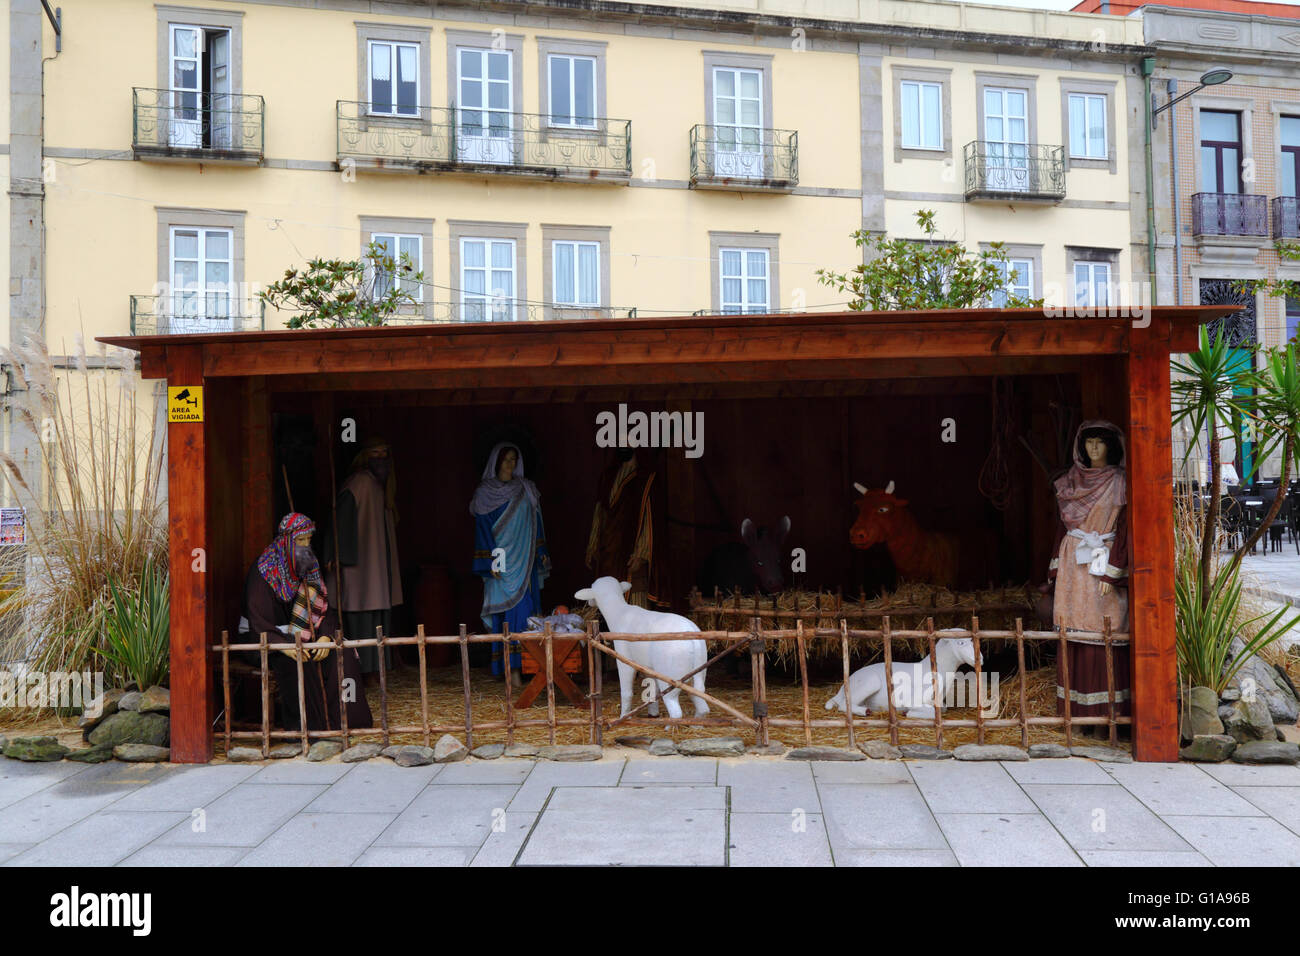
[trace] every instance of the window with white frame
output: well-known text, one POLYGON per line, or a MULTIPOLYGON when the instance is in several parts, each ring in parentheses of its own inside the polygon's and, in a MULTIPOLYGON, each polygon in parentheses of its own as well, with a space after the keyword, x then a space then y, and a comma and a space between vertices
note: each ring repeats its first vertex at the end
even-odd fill
POLYGON ((178 320, 187 321, 200 330, 208 328, 217 329, 227 327, 232 316, 232 287, 233 235, 230 229, 173 226, 170 231, 170 250, 172 285, 168 317, 174 326, 178 320))
POLYGON ((551 126, 586 129, 596 129, 596 57, 565 54, 550 54, 548 59, 550 108, 549 121, 551 126))
POLYGON ((397 289, 410 295, 418 302, 423 302, 423 282, 415 279, 413 275, 423 271, 422 252, 422 237, 418 235, 389 233, 371 233, 371 242, 380 245, 385 257, 391 257, 395 262, 396 268, 394 272, 387 272, 376 275, 373 290, 373 297, 377 300, 388 294, 396 282, 397 289))
POLYGON ((770 283, 769 252, 764 249, 721 248, 719 252, 720 300, 721 312, 725 314, 766 313, 770 311, 769 293, 770 283))
POLYGON ((370 88, 369 112, 376 115, 417 116, 419 111, 419 44, 372 40, 368 43, 370 88))
POLYGON ((509 239, 462 237, 460 241, 461 283, 461 304, 462 318, 467 321, 511 321, 515 320, 516 257, 515 240, 509 239))
POLYGON ((1109 306, 1110 301, 1111 266, 1108 262, 1076 261, 1074 265, 1075 305, 1092 308, 1109 306))
POLYGON ((1106 95, 1100 94, 1070 93, 1068 99, 1070 142, 1069 147, 1071 157, 1086 159, 1108 159, 1107 128, 1107 112, 1106 95))
POLYGON ((600 306, 600 244, 596 242, 557 240, 552 244, 554 304, 558 306, 592 308, 600 306))
POLYGON ((903 148, 911 148, 943 150, 942 111, 942 87, 941 83, 905 80, 900 82, 901 110, 901 135, 903 148))
POLYGON ((1004 262, 997 262, 997 268, 1002 280, 1002 287, 992 295, 992 306, 999 308, 1005 308, 1010 297, 1026 300, 1033 299, 1034 280, 1033 271, 1033 259, 1012 258, 1004 262))

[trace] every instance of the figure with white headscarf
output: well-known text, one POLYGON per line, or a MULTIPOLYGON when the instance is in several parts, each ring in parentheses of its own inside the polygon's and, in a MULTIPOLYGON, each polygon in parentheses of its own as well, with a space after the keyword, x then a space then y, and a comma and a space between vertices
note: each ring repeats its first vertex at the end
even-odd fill
MULTIPOLYGON (((500 632, 504 624, 514 631, 528 631, 528 618, 541 612, 540 591, 550 572, 550 559, 546 544, 538 490, 533 482, 525 477, 522 455, 516 446, 503 442, 492 449, 469 509, 475 520, 475 545, 472 570, 483 579, 484 593, 481 615, 484 624, 491 632, 500 632)), ((493 643, 492 674, 501 675, 501 649, 499 643, 493 643)), ((519 681, 519 654, 511 653, 510 664, 513 680, 519 681)))
MULTIPOLYGON (((1054 556, 1050 564, 1049 580, 1054 587, 1053 618, 1055 628, 1065 627, 1072 716, 1107 716, 1109 712, 1106 660, 1102 632, 1107 617, 1113 634, 1128 634, 1128 550, 1125 445, 1121 431, 1108 421, 1085 421, 1075 434, 1073 467, 1054 482, 1060 517, 1054 556)), ((1130 714, 1130 668, 1128 640, 1113 641, 1116 717, 1130 714)), ((1058 713, 1064 713, 1064 689, 1058 676, 1058 713)))

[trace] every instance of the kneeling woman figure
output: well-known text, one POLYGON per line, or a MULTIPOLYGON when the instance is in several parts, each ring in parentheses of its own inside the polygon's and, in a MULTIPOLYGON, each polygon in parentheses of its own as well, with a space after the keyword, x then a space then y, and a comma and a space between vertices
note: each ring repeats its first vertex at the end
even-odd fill
MULTIPOLYGON (((276 536, 246 574, 240 632, 247 635, 241 642, 252 643, 265 633, 269 643, 292 642, 299 632, 304 643, 334 638, 338 629, 337 609, 331 605, 310 541, 316 525, 306 516, 295 512, 284 516, 276 536)), ((303 682, 308 730, 339 729, 338 666, 332 654, 341 652, 337 648, 303 649, 303 682)), ((287 730, 301 730, 296 649, 270 651, 269 662, 276 679, 282 726, 287 730)), ((368 728, 373 721, 361 680, 359 657, 355 649, 344 649, 343 658, 346 715, 349 728, 368 728)), ((259 652, 244 652, 246 659, 260 664, 259 652)))

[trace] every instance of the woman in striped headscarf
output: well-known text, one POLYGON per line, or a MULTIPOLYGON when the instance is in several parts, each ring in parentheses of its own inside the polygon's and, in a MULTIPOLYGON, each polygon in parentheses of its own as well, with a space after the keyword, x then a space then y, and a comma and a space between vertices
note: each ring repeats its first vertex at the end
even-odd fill
MULTIPOLYGON (((299 632, 304 643, 334 637, 337 631, 337 612, 332 606, 310 541, 316 525, 307 517, 294 511, 281 520, 277 534, 250 569, 246 578, 240 627, 241 643, 257 642, 264 632, 270 643, 292 642, 299 632)), ((332 656, 338 649, 303 650, 303 672, 308 730, 339 729, 339 700, 336 662, 332 656)), ((293 648, 272 652, 269 659, 278 686, 281 726, 287 730, 300 730, 297 667, 297 653, 293 648)), ((372 719, 361 681, 360 662, 355 649, 345 649, 343 658, 345 682, 350 678, 350 693, 344 694, 349 728, 370 727, 372 719)), ((258 652, 245 652, 251 663, 260 664, 258 652)))

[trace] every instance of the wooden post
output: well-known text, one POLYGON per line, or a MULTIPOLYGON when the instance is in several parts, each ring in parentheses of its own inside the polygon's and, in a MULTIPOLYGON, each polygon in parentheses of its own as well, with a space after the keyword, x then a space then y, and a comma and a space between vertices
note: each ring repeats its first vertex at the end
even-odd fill
MULTIPOLYGON (((850 750, 857 747, 850 689, 850 663, 849 642, 847 632, 847 620, 840 619, 844 697, 848 734, 848 743, 850 750)), ((842 608, 842 602, 838 605, 842 608)))
POLYGON ((421 720, 423 731, 423 745, 427 748, 430 744, 430 737, 427 688, 426 655, 426 642, 423 623, 417 626, 418 643, 417 648, 421 705, 421 720))
MULTIPOLYGON (((515 727, 514 706, 512 687, 510 675, 510 652, 509 625, 503 621, 502 626, 502 663, 505 680, 505 699, 507 720, 506 737, 507 747, 512 744, 515 727)), ((462 657, 462 677, 466 687, 466 702, 467 714, 471 704, 468 687, 468 678, 467 657, 462 657)), ((460 631, 463 638, 465 632, 465 626, 461 625, 460 631)), ((467 734, 470 729, 467 723, 467 734)))
POLYGON ((796 624, 796 646, 799 659, 802 699, 802 717, 805 740, 806 746, 812 746, 810 699, 807 669, 807 654, 806 643, 803 633, 803 623, 800 619, 796 624))
POLYGON ((262 632, 260 636, 261 688, 261 708, 262 752, 264 759, 269 757, 270 708, 268 642, 266 632, 262 632))
MULTIPOLYGON (((340 721, 339 726, 342 733, 342 743, 346 750, 350 745, 350 738, 344 689, 345 675, 343 656, 348 650, 339 643, 346 638, 341 633, 336 635, 336 642, 337 646, 333 653, 336 669, 336 685, 338 692, 339 711, 340 721)), ((353 687, 354 693, 359 688, 353 687)))
POLYGON ((1109 615, 1103 617, 1103 635, 1104 641, 1107 678, 1108 704, 1108 742, 1113 748, 1117 743, 1116 706, 1116 695, 1111 625, 1111 620, 1109 615))
POLYGON ((225 751, 228 755, 231 745, 231 694, 229 664, 229 641, 228 630, 222 629, 222 658, 224 721, 225 734, 224 739, 225 751))
POLYGON ((937 668, 937 657, 933 618, 927 616, 926 625, 932 681, 932 702, 934 713, 934 723, 936 739, 936 747, 942 748, 943 739, 942 716, 942 686, 937 668))
MULTIPOLYGON (((467 631, 465 625, 461 624, 459 630, 459 642, 462 680, 464 697, 466 748, 473 750, 473 741, 472 700, 470 681, 467 631)), ((510 693, 510 677, 507 639, 506 644, 506 659, 507 667, 505 674, 508 697, 510 693)))
POLYGON ((1127 383, 1129 421, 1127 475, 1129 485, 1127 511, 1130 540, 1130 573, 1129 578, 1132 723, 1134 758, 1140 761, 1177 761, 1179 748, 1175 627, 1173 510, 1170 502, 1172 483, 1170 356, 1170 319, 1151 316, 1146 328, 1131 328, 1127 383))
POLYGON ((599 730, 599 712, 597 706, 596 671, 596 654, 592 639, 594 629, 592 623, 588 621, 586 647, 588 662, 588 703, 591 722, 589 740, 592 745, 598 744, 599 730))
POLYGON ((758 636, 755 643, 758 652, 752 654, 752 665, 756 672, 756 715, 759 721, 758 745, 766 747, 770 744, 770 738, 768 722, 768 708, 765 667, 766 661, 766 644, 761 636, 762 624, 761 618, 756 617, 754 624, 758 636))
POLYGON ((1059 636, 1059 669, 1063 699, 1064 729, 1067 747, 1073 745, 1072 736, 1068 649, 1068 645, 1065 634, 1065 626, 1061 625, 1058 632, 1059 636))
POLYGON ((882 619, 882 627, 884 639, 884 656, 887 704, 890 736, 890 744, 896 748, 899 744, 899 729, 897 723, 897 715, 893 689, 892 631, 889 616, 885 615, 882 619))
MULTIPOLYGON (((975 665, 974 664, 976 683, 976 709, 977 743, 981 745, 985 742, 984 720, 982 695, 982 663, 979 632, 979 621, 978 616, 972 614, 972 640, 975 665)), ((954 676, 954 691, 955 689, 955 674, 954 676)))
POLYGON ((302 754, 305 756, 310 746, 308 738, 308 726, 305 697, 305 688, 303 656, 301 631, 295 630, 294 637, 296 673, 302 754))
POLYGON ((547 711, 548 743, 553 746, 555 742, 555 734, 556 726, 554 672, 553 645, 551 623, 544 624, 543 636, 545 656, 547 693, 547 711))
POLYGON ((386 664, 386 639, 381 625, 377 626, 376 630, 378 661, 378 668, 380 688, 380 696, 382 740, 385 747, 389 746, 390 742, 389 734, 386 664))
MULTIPOLYGON (((170 611, 169 630, 171 712, 170 717, 170 760, 179 763, 207 763, 212 757, 213 690, 209 628, 209 581, 214 570, 196 562, 196 549, 205 556, 209 548, 207 516, 208 497, 205 422, 168 422, 167 431, 168 531, 170 611)), ((167 348, 167 386, 203 387, 203 346, 175 345, 167 348)), ((222 413, 210 407, 204 412, 209 416, 222 413)))
POLYGON ((1018 666, 1020 678, 1019 683, 1019 701, 1022 747, 1028 748, 1029 744, 1028 734, 1026 672, 1023 631, 1023 623, 1021 618, 1017 617, 1015 623, 1018 666))

